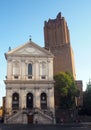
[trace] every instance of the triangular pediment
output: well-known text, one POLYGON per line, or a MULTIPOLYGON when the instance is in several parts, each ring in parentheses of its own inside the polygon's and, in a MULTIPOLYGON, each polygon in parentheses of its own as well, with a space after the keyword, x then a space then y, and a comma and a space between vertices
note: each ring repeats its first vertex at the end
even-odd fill
POLYGON ((34 56, 53 56, 50 52, 43 48, 34 43, 34 42, 31 41, 25 44, 10 51, 6 53, 6 57, 8 55, 18 55, 16 56, 20 55, 18 56, 22 55, 25 56, 23 55, 27 56, 25 55, 34 56))

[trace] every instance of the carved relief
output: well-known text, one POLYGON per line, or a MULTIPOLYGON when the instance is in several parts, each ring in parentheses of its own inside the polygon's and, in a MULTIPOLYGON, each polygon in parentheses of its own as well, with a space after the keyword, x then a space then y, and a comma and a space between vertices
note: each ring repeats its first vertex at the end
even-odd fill
POLYGON ((24 48, 16 52, 18 54, 24 54, 37 55, 44 55, 44 53, 37 49, 32 47, 28 47, 24 48))

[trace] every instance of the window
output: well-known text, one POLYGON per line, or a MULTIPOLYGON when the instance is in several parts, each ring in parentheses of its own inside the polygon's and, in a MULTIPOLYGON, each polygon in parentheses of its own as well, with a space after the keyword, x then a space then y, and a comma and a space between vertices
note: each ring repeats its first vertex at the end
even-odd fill
POLYGON ((29 63, 28 66, 28 78, 31 79, 32 77, 32 64, 29 63))
POLYGON ((43 76, 46 75, 46 63, 44 61, 42 64, 42 74, 43 76))
POLYGON ((46 62, 42 62, 40 65, 40 71, 41 79, 46 79, 46 62))
POLYGON ((15 79, 18 79, 19 73, 20 75, 20 71, 19 62, 18 61, 14 61, 13 64, 13 74, 15 79))
POLYGON ((14 78, 17 79, 18 79, 18 75, 14 75, 14 78))
POLYGON ((41 76, 42 79, 45 79, 47 77, 45 76, 41 76))

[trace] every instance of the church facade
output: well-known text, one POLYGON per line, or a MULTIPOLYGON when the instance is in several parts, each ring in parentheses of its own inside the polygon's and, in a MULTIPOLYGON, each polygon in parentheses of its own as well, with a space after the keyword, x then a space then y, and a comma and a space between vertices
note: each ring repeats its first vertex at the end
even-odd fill
POLYGON ((54 89, 53 70, 53 60, 54 56, 48 51, 40 47, 31 41, 29 41, 29 42, 15 49, 8 51, 5 55, 7 62, 7 73, 6 80, 4 81, 6 85, 6 91, 5 110, 5 123, 23 123, 28 124, 26 123, 31 123, 36 124, 34 123, 43 124, 50 124, 54 123, 55 110, 54 107, 54 89))

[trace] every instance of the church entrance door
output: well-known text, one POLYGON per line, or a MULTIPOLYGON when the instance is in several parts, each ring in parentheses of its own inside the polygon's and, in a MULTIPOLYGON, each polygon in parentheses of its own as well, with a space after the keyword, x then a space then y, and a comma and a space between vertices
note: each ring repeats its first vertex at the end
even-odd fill
POLYGON ((47 97, 46 93, 42 93, 41 96, 41 109, 47 109, 47 97))
POLYGON ((28 124, 33 124, 33 114, 31 114, 27 116, 28 120, 28 124))
POLYGON ((12 109, 15 110, 19 109, 19 94, 17 93, 13 93, 12 98, 12 109))
POLYGON ((27 109, 32 109, 33 107, 33 94, 32 93, 28 93, 27 96, 26 101, 26 105, 27 109))

